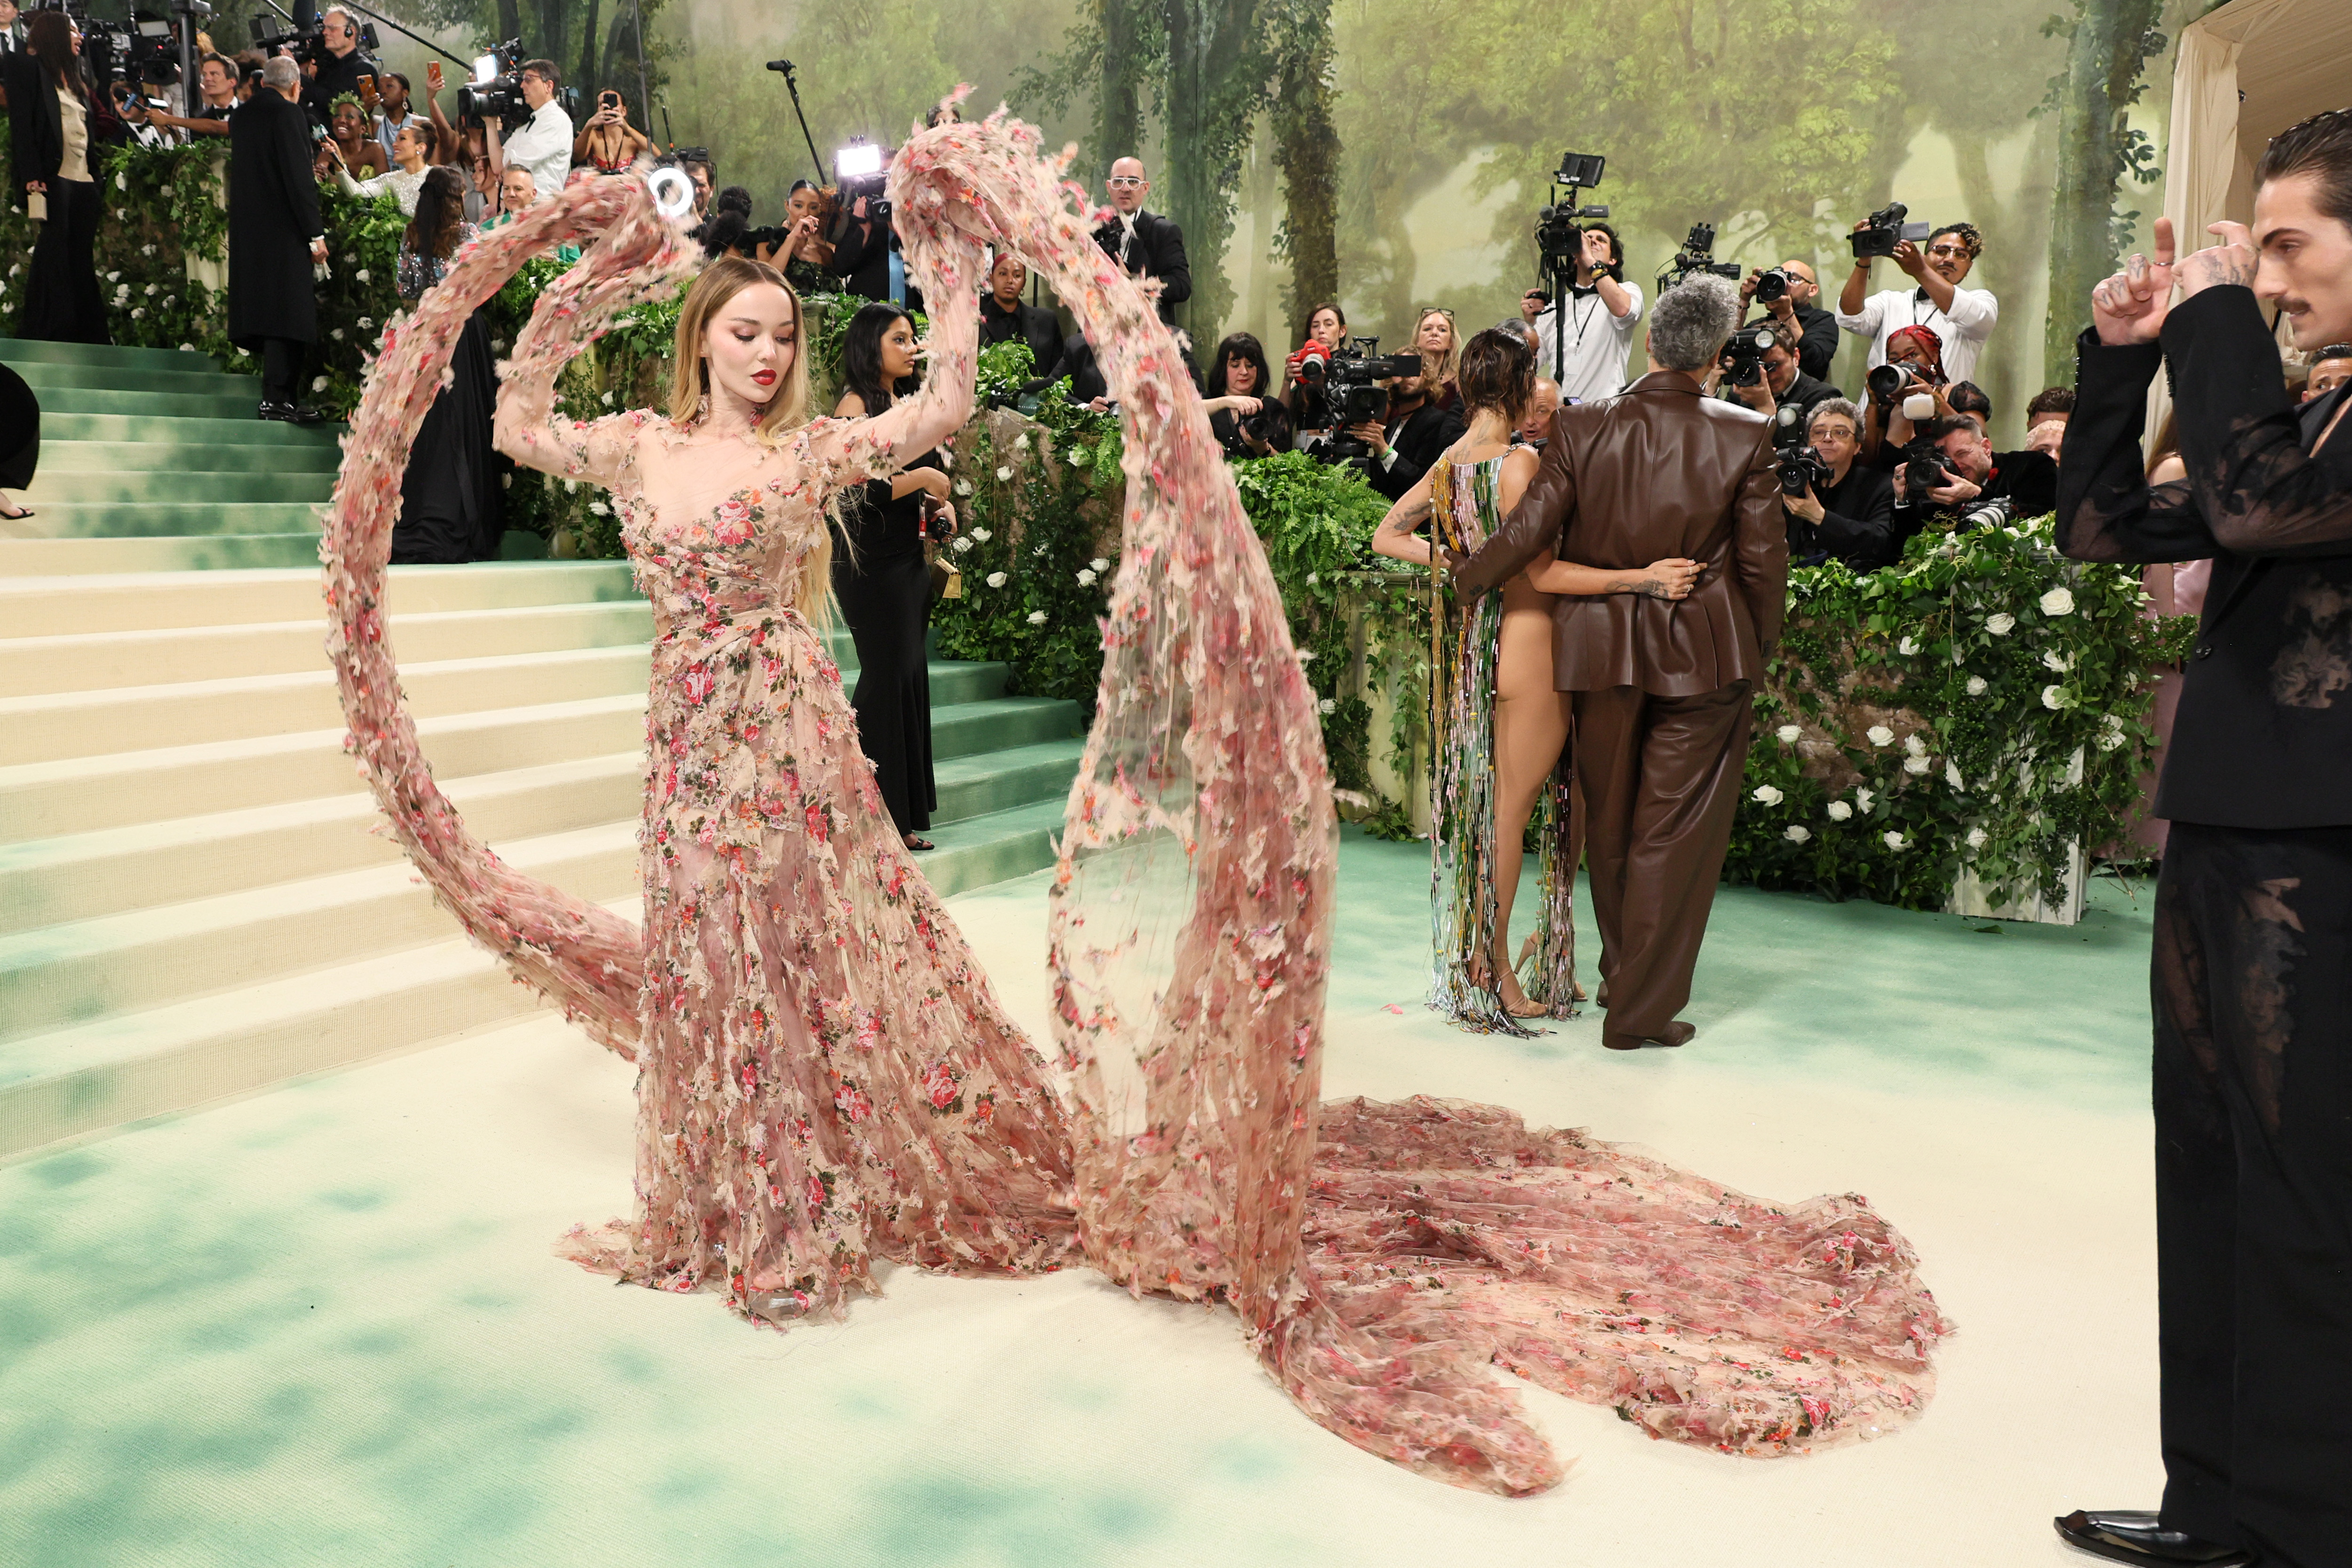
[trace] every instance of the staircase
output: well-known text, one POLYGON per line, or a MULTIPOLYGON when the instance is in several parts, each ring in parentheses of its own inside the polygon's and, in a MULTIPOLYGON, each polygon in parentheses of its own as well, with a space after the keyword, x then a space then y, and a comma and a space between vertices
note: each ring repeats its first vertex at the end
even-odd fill
POLYGON ((13 499, 36 509, 30 520, 0 521, 0 571, 12 575, 315 565, 319 533, 316 509, 328 500, 341 457, 334 426, 303 427, 258 420, 257 378, 226 374, 206 355, 0 338, 0 357, 30 385, 42 405, 43 449, 34 487, 13 499))
MULTIPOLYGON (((132 571, 126 563, 161 557, 179 568, 281 550, 316 557, 310 500, 163 500, 142 490, 152 474, 193 490, 229 478, 267 497, 271 480, 325 498, 335 447, 306 432, 252 420, 248 380, 173 369, 244 391, 123 393, 66 385, 71 397, 240 399, 243 420, 129 409, 48 414, 53 383, 43 384, 45 437, 57 423, 116 419, 141 429, 199 423, 265 438, 204 447, 212 467, 194 473, 132 462, 189 443, 141 441, 127 429, 89 437, 120 457, 106 466, 53 471, 50 456, 83 438, 47 445, 31 502, 115 531, 0 542, 0 1157, 527 1014, 536 1000, 461 938, 390 842, 371 833, 376 808, 344 753, 316 568, 132 571), (60 566, 63 546, 152 547, 159 556, 90 552, 60 566), (170 532, 178 515, 208 531, 170 532)), ((471 827, 511 863, 634 917, 649 611, 619 563, 515 562, 392 571, 390 631, 427 757, 471 827)), ((1074 703, 1005 696, 1003 665, 938 661, 930 666, 939 802, 925 872, 947 894, 1046 866, 1082 744, 1074 703)), ((19 358, 33 344, 0 340, 10 363, 102 369, 94 349, 58 362, 19 358)), ((147 387, 152 351, 113 351, 147 387)), ((834 649, 854 681, 855 656, 843 635, 834 649)))

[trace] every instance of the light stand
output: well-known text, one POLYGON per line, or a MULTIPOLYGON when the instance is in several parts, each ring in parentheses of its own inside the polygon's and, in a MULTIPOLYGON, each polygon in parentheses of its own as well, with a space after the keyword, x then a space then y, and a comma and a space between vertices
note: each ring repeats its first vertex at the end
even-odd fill
POLYGON ((173 16, 181 78, 182 93, 181 116, 194 119, 202 102, 196 70, 196 40, 199 22, 211 16, 214 7, 205 0, 173 0, 172 9, 173 16))
POLYGON ((796 83, 794 63, 788 59, 767 61, 766 68, 782 75, 814 166, 817 184, 821 187, 824 184, 825 173, 823 160, 817 150, 806 121, 796 83))

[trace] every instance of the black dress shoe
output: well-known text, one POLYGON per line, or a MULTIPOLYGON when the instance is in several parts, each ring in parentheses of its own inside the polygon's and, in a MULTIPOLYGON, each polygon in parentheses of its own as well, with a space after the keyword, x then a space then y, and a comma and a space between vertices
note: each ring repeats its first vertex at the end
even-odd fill
POLYGON ((257 414, 259 418, 266 421, 294 422, 298 416, 295 405, 289 403, 281 403, 265 399, 258 405, 257 414))
POLYGON ((2142 1510, 2077 1510, 2053 1521, 2057 1531, 2070 1546, 2115 1562, 2139 1564, 2181 1564, 2202 1568, 2241 1568, 2254 1562, 2251 1552, 2160 1527, 2157 1512, 2142 1510))
POLYGON ((1643 1036, 1628 1033, 1614 1034, 1604 1031, 1602 1041, 1605 1047, 1614 1050, 1637 1050, 1653 1044, 1664 1047, 1679 1047, 1688 1042, 1696 1033, 1695 1026, 1675 1019, 1653 1035, 1643 1036))
POLYGON ((323 422, 325 416, 311 405, 298 405, 293 406, 290 416, 293 422, 301 425, 313 425, 323 422))

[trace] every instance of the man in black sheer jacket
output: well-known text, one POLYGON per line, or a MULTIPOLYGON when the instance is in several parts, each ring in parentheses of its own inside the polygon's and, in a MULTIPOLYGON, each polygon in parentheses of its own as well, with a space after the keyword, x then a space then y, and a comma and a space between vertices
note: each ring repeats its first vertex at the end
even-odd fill
POLYGON ((2211 577, 2156 804, 2171 826, 2153 910, 2154 1079, 2162 1452, 2168 1478, 2159 1513, 2077 1511, 2056 1521, 2069 1542, 2116 1561, 2302 1568, 2352 1563, 2352 431, 2344 427, 2349 387, 2296 407, 2261 305, 2276 306, 2305 349, 2352 336, 2352 110, 2318 115, 2273 139, 2257 170, 2253 229, 2219 224, 2226 242, 2173 263, 2170 224, 2159 224, 2155 264, 2139 258, 2094 291, 2094 327, 2080 339, 2078 398, 2063 440, 2057 521, 2060 548, 2076 559, 2112 562, 2212 561, 2211 577), (2171 374, 2186 479, 2148 488, 2138 441, 2147 390, 2162 363, 2171 374))

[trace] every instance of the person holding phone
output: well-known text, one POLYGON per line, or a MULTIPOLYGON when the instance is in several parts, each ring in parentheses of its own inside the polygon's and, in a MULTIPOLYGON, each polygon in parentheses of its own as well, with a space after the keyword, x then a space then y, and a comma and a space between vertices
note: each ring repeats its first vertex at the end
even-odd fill
POLYGON ((598 106, 573 140, 572 159, 575 164, 587 163, 604 174, 619 173, 630 167, 639 155, 650 149, 650 139, 629 124, 625 102, 618 92, 608 88, 598 94, 598 106))

